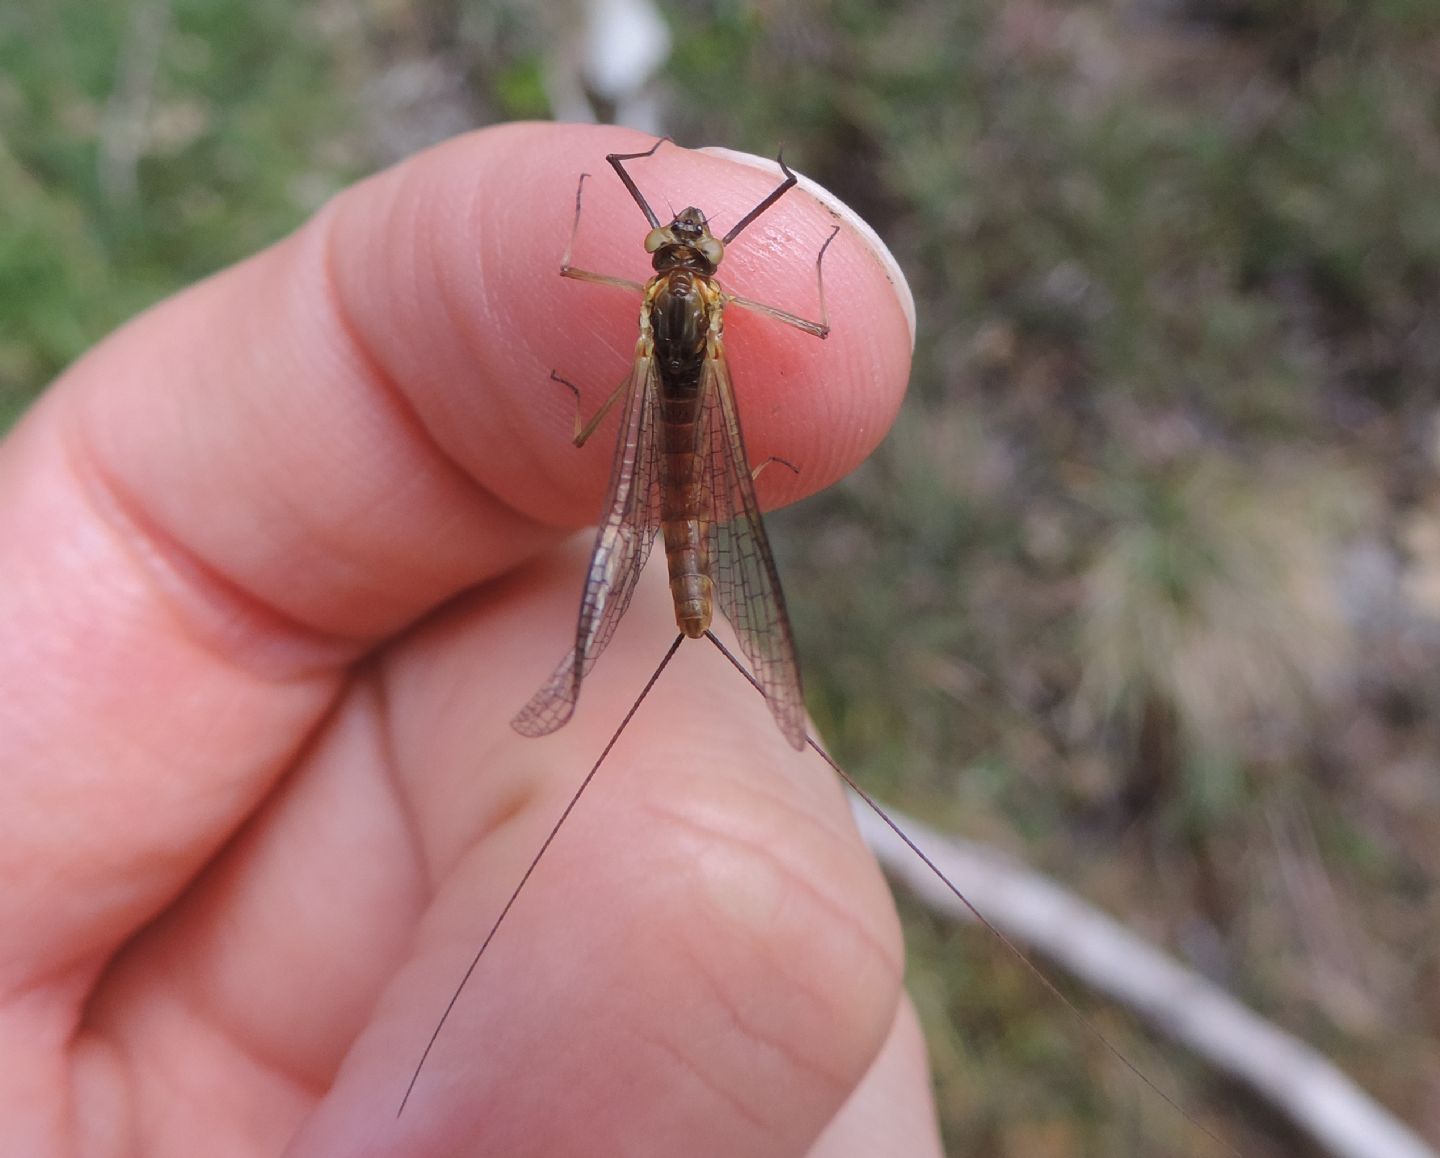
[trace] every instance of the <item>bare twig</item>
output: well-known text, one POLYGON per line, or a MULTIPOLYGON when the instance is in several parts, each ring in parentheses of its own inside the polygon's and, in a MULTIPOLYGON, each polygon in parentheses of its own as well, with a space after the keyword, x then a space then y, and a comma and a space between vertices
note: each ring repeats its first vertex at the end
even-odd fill
MULTIPOLYGON (((1037 873, 986 846, 943 835, 887 806, 887 810, 994 925, 1092 987, 1127 1006, 1155 1027, 1247 1086, 1287 1116, 1301 1130, 1337 1158, 1438 1158, 1434 1150, 1376 1103, 1324 1057, 1255 1014, 1217 986, 1185 968, 1112 918, 1037 873)), ((970 914, 866 807, 857 804, 854 811, 864 837, 887 870, 930 908, 945 915, 970 920, 970 914)))

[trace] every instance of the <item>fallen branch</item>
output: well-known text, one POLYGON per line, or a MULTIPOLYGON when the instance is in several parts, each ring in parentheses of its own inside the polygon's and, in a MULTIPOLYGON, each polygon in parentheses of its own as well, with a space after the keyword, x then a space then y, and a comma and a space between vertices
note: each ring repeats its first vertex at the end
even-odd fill
MULTIPOLYGON (((1116 921, 1038 873, 985 846, 943 835, 887 806, 892 818, 914 839, 991 923, 1087 984, 1128 1007, 1156 1028, 1246 1085, 1288 1117, 1302 1131, 1337 1158, 1438 1158, 1435 1151, 1374 1101, 1323 1056, 1255 1014, 1217 986, 1188 970, 1116 921)), ((862 803, 852 801, 862 834, 885 868, 932 910, 971 921, 974 917, 862 803)))

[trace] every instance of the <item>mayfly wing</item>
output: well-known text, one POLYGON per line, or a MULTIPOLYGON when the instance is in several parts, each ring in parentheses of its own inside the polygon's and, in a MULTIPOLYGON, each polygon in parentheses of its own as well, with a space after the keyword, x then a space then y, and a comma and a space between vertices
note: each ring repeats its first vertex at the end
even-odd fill
POLYGON ((660 527, 661 516, 657 398, 658 378, 652 347, 638 350, 628 390, 603 519, 597 531, 581 601, 575 644, 547 681, 511 723, 523 735, 537 738, 563 726, 573 715, 582 682, 610 640, 629 604, 660 527))
POLYGON ((797 652, 772 553, 761 516, 723 348, 716 339, 706 360, 703 390, 707 475, 711 483, 712 519, 708 530, 716 599, 724 615, 735 630, 742 650, 783 734, 796 749, 804 748, 807 735, 804 702, 797 652))

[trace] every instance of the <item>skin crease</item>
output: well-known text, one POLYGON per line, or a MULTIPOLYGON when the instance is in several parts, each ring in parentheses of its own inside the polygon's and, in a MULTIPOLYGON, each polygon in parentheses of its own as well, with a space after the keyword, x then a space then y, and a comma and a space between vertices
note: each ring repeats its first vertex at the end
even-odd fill
MULTIPOLYGON (((614 419, 580 452, 567 443, 573 400, 547 379, 551 367, 585 386, 587 414, 621 377, 635 336, 635 300, 621 291, 558 278, 579 168, 591 169, 575 264, 642 279, 644 221, 602 159, 652 142, 616 128, 515 124, 457 138, 344 192, 290 239, 148 311, 68 370, 0 447, 0 619, 0 880, 0 1154, 41 1156, 442 1155, 938 1155, 920 1035, 900 993, 901 949, 894 911, 830 774, 786 745, 761 701, 708 646, 685 645, 536 875, 448 1021, 403 1118, 394 1113, 430 1030, 503 900, 675 632, 660 569, 652 568, 566 729, 541 741, 521 738, 507 724, 567 647, 590 536, 568 534, 594 518, 608 473, 614 419)), ((802 471, 767 470, 759 488, 767 507, 821 488, 855 465, 889 426, 908 375, 910 336, 896 291, 864 243, 842 230, 824 269, 833 333, 826 342, 732 310, 726 332, 750 456, 782 454, 802 471)), ((814 255, 833 218, 795 190, 735 243, 720 276, 736 292, 814 315, 814 255)), ((667 145, 635 171, 657 207, 698 203, 723 230, 774 183, 762 171, 667 145)))

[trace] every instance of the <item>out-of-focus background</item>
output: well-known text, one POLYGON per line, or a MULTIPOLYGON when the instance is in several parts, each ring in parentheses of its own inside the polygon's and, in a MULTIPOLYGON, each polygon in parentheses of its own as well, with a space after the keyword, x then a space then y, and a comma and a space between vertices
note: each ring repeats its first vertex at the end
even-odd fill
MULTIPOLYGON (((778 0, 530 5, 500 0, 14 0, 0 7, 0 408, 9 422, 66 362, 145 304, 278 238, 354 178, 452 133, 505 118, 596 115, 665 130, 687 145, 718 143, 786 157, 857 208, 889 242, 915 288, 921 326, 911 396, 894 434, 852 480, 771 521, 818 721, 838 756, 878 793, 938 827, 1007 850, 1057 877, 1330 1058, 1422 1135, 1440 1145, 1440 159, 1440 5, 1431 0, 778 0)), ((906 905, 913 991, 927 1023, 951 1153, 998 1156, 1217 1155, 1224 1151, 1132 1080, 989 935, 906 905)), ((1116 1045, 1228 1143, 1251 1157, 1324 1154, 1248 1091, 1056 974, 1116 1045)))

